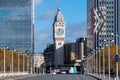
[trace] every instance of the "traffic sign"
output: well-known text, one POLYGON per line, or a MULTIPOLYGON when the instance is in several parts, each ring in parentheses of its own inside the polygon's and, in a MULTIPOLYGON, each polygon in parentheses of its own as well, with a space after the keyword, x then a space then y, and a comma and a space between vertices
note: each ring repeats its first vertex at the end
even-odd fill
POLYGON ((96 64, 92 64, 92 66, 96 66, 96 64))
POLYGON ((116 54, 115 57, 115 61, 118 62, 119 60, 119 55, 116 54))

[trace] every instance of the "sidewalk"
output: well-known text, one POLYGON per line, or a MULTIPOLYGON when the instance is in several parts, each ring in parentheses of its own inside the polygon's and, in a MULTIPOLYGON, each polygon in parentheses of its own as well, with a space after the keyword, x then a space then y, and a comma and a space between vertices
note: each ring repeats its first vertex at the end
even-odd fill
POLYGON ((5 73, 0 73, 0 78, 3 77, 15 76, 22 75, 26 75, 30 73, 26 72, 13 72, 15 73, 8 72, 10 73, 7 73, 3 74, 5 73))
MULTIPOLYGON (((89 74, 91 73, 87 74, 87 75, 92 76, 101 80, 108 80, 109 79, 107 74, 107 76, 106 76, 95 74, 89 74)), ((116 80, 116 77, 111 77, 110 80, 116 80)))
POLYGON ((9 79, 13 78, 23 76, 21 77, 26 76, 30 75, 29 74, 28 72, 18 72, 20 73, 17 72, 15 73, 4 73, 6 74, 0 73, 0 79, 7 79, 11 78, 9 79))
POLYGON ((0 80, 18 80, 30 77, 39 76, 44 74, 25 74, 27 75, 23 74, 25 75, 17 75, 11 76, 1 77, 0 80))

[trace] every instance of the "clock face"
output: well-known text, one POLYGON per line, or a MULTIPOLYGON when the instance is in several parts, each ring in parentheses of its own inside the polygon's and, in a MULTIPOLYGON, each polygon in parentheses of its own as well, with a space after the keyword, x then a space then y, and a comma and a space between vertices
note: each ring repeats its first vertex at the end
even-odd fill
POLYGON ((61 35, 65 32, 64 31, 62 28, 58 28, 56 31, 56 34, 60 36, 61 35))

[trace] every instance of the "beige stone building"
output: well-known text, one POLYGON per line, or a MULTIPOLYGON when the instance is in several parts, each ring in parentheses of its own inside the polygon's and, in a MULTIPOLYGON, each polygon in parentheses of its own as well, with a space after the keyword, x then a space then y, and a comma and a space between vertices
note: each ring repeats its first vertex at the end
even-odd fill
POLYGON ((44 58, 43 54, 34 54, 33 59, 34 63, 34 67, 38 67, 37 68, 41 67, 41 66, 44 62, 44 58))
POLYGON ((64 65, 67 66, 80 66, 80 64, 84 59, 85 61, 85 56, 87 55, 86 52, 87 51, 86 48, 86 39, 84 38, 80 38, 75 41, 77 42, 72 43, 68 43, 64 44, 64 65))

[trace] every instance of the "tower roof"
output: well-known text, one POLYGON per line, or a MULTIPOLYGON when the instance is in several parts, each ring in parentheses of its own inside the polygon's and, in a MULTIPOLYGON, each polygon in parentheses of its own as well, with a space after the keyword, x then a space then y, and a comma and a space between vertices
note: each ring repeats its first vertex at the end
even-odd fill
POLYGON ((54 19, 54 22, 64 22, 64 18, 61 12, 60 8, 58 8, 57 13, 54 19))

